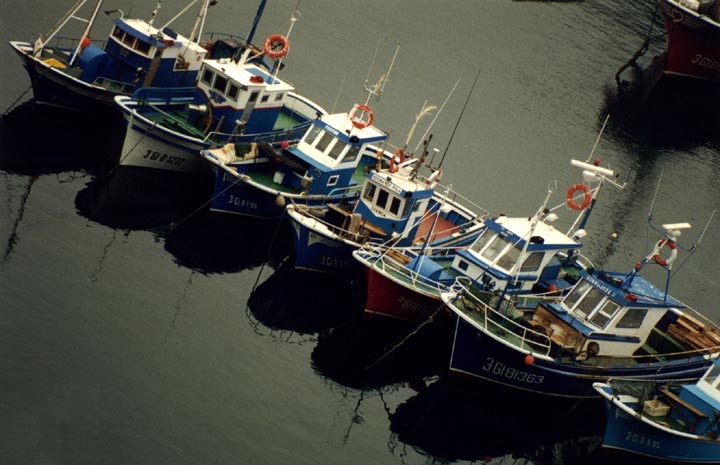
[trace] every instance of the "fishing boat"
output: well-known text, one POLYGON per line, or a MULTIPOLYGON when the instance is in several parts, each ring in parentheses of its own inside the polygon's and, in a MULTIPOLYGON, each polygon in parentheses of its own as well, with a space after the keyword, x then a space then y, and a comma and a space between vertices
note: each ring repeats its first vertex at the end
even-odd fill
MULTIPOLYGON (((105 11, 106 15, 119 14, 114 20, 110 33, 104 40, 91 40, 90 35, 100 12, 102 0, 98 0, 92 9, 84 8, 89 0, 78 0, 50 31, 31 42, 11 41, 10 45, 19 56, 29 75, 35 101, 43 104, 95 113, 116 111, 113 99, 119 95, 129 95, 141 87, 168 87, 191 86, 195 84, 203 59, 212 56, 230 56, 251 42, 252 35, 245 41, 228 34, 215 35, 201 45, 199 41, 209 6, 216 4, 214 0, 193 0, 171 20, 158 27, 153 23, 161 4, 159 0, 150 20, 125 17, 122 10, 105 11), (194 5, 199 3, 199 10, 189 37, 183 36, 170 28, 174 21, 194 5), (74 37, 64 37, 59 34, 74 20, 83 23, 82 32, 74 37)), ((258 16, 263 11, 260 5, 258 16)))
POLYGON ((365 105, 356 105, 349 112, 324 115, 310 121, 308 129, 297 143, 284 143, 279 146, 261 143, 241 144, 229 144, 216 149, 205 149, 200 152, 201 156, 209 162, 214 174, 213 196, 210 203, 210 210, 214 212, 273 219, 282 217, 288 204, 316 207, 333 203, 350 202, 358 198, 366 172, 380 160, 385 159, 387 155, 376 145, 387 139, 387 135, 371 124, 372 110, 365 105))
POLYGON ((666 34, 666 59, 663 71, 668 74, 714 81, 720 81, 720 0, 659 0, 664 22, 666 34))
POLYGON ((330 114, 322 114, 308 122, 308 128, 297 143, 285 141, 278 144, 252 143, 250 150, 242 144, 227 144, 218 148, 201 150, 200 155, 209 162, 214 174, 214 189, 209 210, 218 213, 274 219, 284 217, 287 206, 292 204, 313 207, 354 201, 358 198, 367 173, 380 162, 389 165, 393 154, 380 147, 389 138, 385 132, 373 125, 375 114, 369 105, 370 97, 380 98, 397 55, 397 49, 389 68, 376 84, 364 87, 367 94, 365 102, 353 105, 349 111, 330 114))
POLYGON ((379 161, 367 173, 360 198, 350 203, 326 204, 312 208, 302 204, 288 204, 287 213, 293 232, 295 269, 346 275, 361 271, 360 265, 352 256, 352 252, 366 243, 375 242, 399 247, 424 244, 435 247, 457 247, 469 244, 480 231, 487 212, 468 201, 449 188, 440 185, 442 170, 440 165, 432 167, 432 160, 427 160, 430 138, 425 140, 421 156, 417 157, 406 148, 420 119, 430 113, 435 107, 425 107, 417 116, 404 147, 396 149, 385 168, 379 161), (420 174, 420 169, 428 169, 428 174, 420 174))
POLYGON ((650 252, 628 272, 579 269, 577 283, 563 297, 545 297, 539 304, 529 308, 498 293, 478 293, 457 281, 453 290, 442 294, 442 299, 453 313, 456 324, 449 370, 450 374, 488 381, 539 394, 572 398, 598 397, 591 385, 609 378, 667 380, 700 377, 710 363, 720 355, 720 327, 697 311, 668 294, 671 269, 681 247, 677 241, 682 231, 691 227, 688 223, 665 224, 658 228, 649 225, 662 236, 650 252), (658 288, 639 274, 646 266, 658 266, 666 271, 665 289, 658 288))
MULTIPOLYGON (((310 121, 327 112, 317 104, 294 92, 293 85, 277 76, 283 58, 290 49, 288 35, 274 34, 268 37, 261 54, 276 60, 271 70, 257 62, 258 54, 248 47, 240 56, 202 60, 199 79, 195 87, 164 88, 144 87, 130 96, 116 96, 115 101, 123 115, 127 128, 120 157, 120 165, 176 172, 200 174, 205 172, 206 163, 199 153, 203 149, 237 146, 241 158, 249 159, 258 157, 258 143, 271 148, 296 142, 310 125, 310 121)), ((300 17, 294 11, 292 24, 300 17)))
POLYGON ((607 420, 603 442, 603 448, 622 451, 673 463, 720 464, 720 423, 720 360, 715 360, 702 377, 695 382, 677 383, 661 383, 650 381, 622 381, 610 380, 605 383, 594 383, 593 387, 603 398, 607 407, 607 420))
POLYGON ((585 227, 603 185, 614 175, 613 171, 595 164, 573 160, 573 165, 582 169, 585 182, 573 185, 567 190, 565 202, 549 209, 548 202, 555 188, 550 189, 541 207, 530 217, 509 217, 504 215, 484 218, 480 232, 468 247, 437 247, 431 248, 415 246, 389 248, 370 243, 353 252, 354 257, 366 270, 368 291, 365 312, 366 317, 395 318, 413 321, 422 321, 438 313, 443 306, 440 293, 447 291, 459 280, 466 285, 483 292, 501 289, 508 295, 531 295, 547 293, 562 293, 575 284, 579 269, 588 266, 589 261, 579 255, 580 239, 587 234, 585 227), (557 213, 567 205, 576 216, 569 230, 563 234, 551 224, 559 218, 557 213))

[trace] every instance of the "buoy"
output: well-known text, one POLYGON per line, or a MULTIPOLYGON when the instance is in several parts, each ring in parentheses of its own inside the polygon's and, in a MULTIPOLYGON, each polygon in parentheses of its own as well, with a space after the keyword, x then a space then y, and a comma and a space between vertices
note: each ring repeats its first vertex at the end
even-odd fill
POLYGON ((548 287, 548 292, 553 293, 557 292, 557 286, 554 284, 550 284, 548 287))
POLYGON ((526 365, 533 365, 534 363, 534 356, 531 354, 527 354, 525 357, 524 361, 526 365))
POLYGON ((275 202, 276 206, 280 207, 284 207, 285 205, 285 200, 283 196, 282 195, 278 195, 275 200, 275 202))
POLYGON ((81 43, 81 48, 84 49, 91 45, 92 39, 87 36, 86 36, 82 38, 81 43))
POLYGON ((289 142, 285 140, 280 143, 282 149, 287 149, 289 146, 289 142))

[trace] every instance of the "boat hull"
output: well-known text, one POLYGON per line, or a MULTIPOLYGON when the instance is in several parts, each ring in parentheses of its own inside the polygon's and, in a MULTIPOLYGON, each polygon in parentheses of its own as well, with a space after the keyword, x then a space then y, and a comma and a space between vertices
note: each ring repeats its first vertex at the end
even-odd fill
POLYGON ((303 221, 308 221, 304 216, 302 221, 297 219, 294 214, 288 213, 293 235, 295 255, 295 268, 337 275, 350 275, 360 272, 360 264, 352 258, 352 253, 359 245, 336 238, 305 225, 303 221))
POLYGON ((677 463, 689 463, 720 464, 720 442, 701 439, 693 439, 674 434, 652 426, 638 419, 606 399, 608 406, 607 422, 603 442, 603 447, 677 463))
POLYGON ((119 94, 98 86, 93 85, 71 76, 62 70, 51 66, 36 58, 28 52, 33 48, 30 44, 18 42, 11 42, 11 46, 20 58, 30 78, 34 98, 38 103, 68 109, 90 113, 116 112, 113 98, 119 94))
POLYGON ((366 267, 367 285, 367 297, 364 314, 368 318, 388 318, 419 322, 427 319, 431 316, 437 314, 440 309, 443 314, 447 314, 445 307, 439 295, 421 294, 412 289, 392 280, 370 267, 366 267))
POLYGON ((210 210, 219 213, 273 219, 281 218, 284 214, 286 204, 292 203, 310 206, 319 206, 328 200, 323 196, 312 197, 274 191, 270 189, 266 190, 251 184, 248 180, 229 174, 215 165, 211 165, 214 175, 213 196, 210 205, 210 210))
POLYGON ((596 359, 597 364, 574 362, 571 358, 547 359, 539 356, 527 359, 528 350, 519 348, 481 329, 454 313, 455 331, 449 369, 451 374, 489 381, 510 387, 539 394, 570 398, 595 398, 599 396, 593 388, 591 383, 604 381, 610 378, 639 378, 670 380, 701 377, 711 361, 700 356, 669 362, 628 365, 622 362, 610 367, 596 359))
POLYGON ((210 147, 209 143, 171 131, 160 125, 155 125, 147 119, 135 116, 131 110, 121 106, 126 125, 125 137, 120 158, 120 165, 179 172, 201 174, 206 170, 207 163, 199 151, 210 147))
POLYGON ((667 37, 667 58, 665 66, 666 73, 715 81, 720 81, 720 25, 707 16, 701 15, 679 4, 673 0, 663 0, 662 9, 667 37))

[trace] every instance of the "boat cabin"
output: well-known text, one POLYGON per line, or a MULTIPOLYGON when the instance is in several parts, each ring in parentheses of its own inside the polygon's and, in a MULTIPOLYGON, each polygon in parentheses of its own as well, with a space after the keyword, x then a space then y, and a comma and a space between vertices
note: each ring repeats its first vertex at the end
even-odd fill
POLYGON ((91 44, 83 48, 75 63, 83 70, 80 79, 86 82, 109 87, 125 85, 131 85, 130 89, 144 87, 149 87, 161 82, 163 87, 179 87, 194 86, 202 61, 206 56, 207 50, 197 44, 167 28, 160 30, 143 20, 119 18, 113 20, 113 28, 104 49, 91 44), (106 76, 113 76, 113 81, 108 80, 106 76))
POLYGON ((387 139, 387 135, 373 126, 358 128, 353 126, 347 113, 340 114, 324 115, 312 121, 310 127, 298 143, 283 150, 280 158, 283 163, 278 165, 275 177, 276 183, 290 186, 302 190, 311 195, 326 195, 333 191, 342 190, 359 184, 352 176, 363 157, 374 157, 378 149, 370 145, 387 139))
POLYGON ((537 222, 533 231, 533 221, 528 218, 510 218, 503 215, 497 218, 484 220, 485 229, 468 249, 459 250, 449 270, 482 282, 487 289, 504 289, 507 285, 507 291, 513 293, 530 293, 538 283, 551 284, 560 292, 571 286, 569 282, 559 279, 562 266, 558 255, 581 248, 581 243, 557 230, 552 226, 542 221, 537 222))
POLYGON ((671 397, 673 407, 671 415, 674 419, 698 434, 706 434, 712 429, 715 435, 718 436, 717 414, 720 410, 720 360, 715 360, 703 377, 694 384, 682 384, 676 398, 669 390, 662 390, 663 394, 671 397))
POLYGON ((197 87, 200 93, 195 102, 197 110, 196 118, 208 119, 207 111, 212 113, 206 129, 225 134, 239 133, 248 134, 256 134, 270 132, 277 126, 284 106, 288 100, 288 93, 295 89, 292 85, 271 74, 266 69, 251 63, 237 62, 229 58, 217 60, 205 60, 201 69, 197 87))
POLYGON ((353 211, 389 233, 394 233, 402 236, 396 246, 406 246, 411 244, 423 218, 427 211, 434 191, 425 183, 412 178, 401 168, 398 172, 392 173, 388 170, 379 171, 375 170, 370 171, 367 175, 361 196, 353 211))
POLYGON ((601 271, 591 274, 581 271, 581 279, 569 293, 558 303, 544 302, 533 317, 533 322, 545 328, 553 341, 565 349, 571 349, 577 354, 619 356, 666 354, 690 350, 680 342, 666 335, 669 326, 682 318, 684 306, 640 276, 634 275, 632 281, 628 282, 631 275, 626 273, 601 271))

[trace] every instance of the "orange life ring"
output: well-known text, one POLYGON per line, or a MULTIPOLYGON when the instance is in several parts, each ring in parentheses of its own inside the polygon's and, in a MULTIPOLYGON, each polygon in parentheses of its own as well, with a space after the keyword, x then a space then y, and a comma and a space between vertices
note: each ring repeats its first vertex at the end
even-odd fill
POLYGON ((568 190, 566 194, 566 202, 568 206, 574 210, 582 210, 588 207, 592 199, 592 194, 590 189, 587 185, 581 184, 573 184, 568 190), (574 196, 576 192, 583 192, 584 195, 583 200, 580 204, 576 202, 574 196))
POLYGON ((671 265, 675 260, 677 256, 677 247, 675 242, 669 239, 663 239, 657 242, 651 255, 653 259, 657 264, 665 267, 671 265), (660 251, 666 244, 670 250, 670 257, 664 258, 660 255, 660 251))
POLYGON ((405 161, 405 152, 402 148, 398 148, 390 159, 389 170, 392 174, 399 170, 399 165, 405 161), (396 164, 396 158, 399 159, 396 164))
POLYGON ((369 106, 362 104, 357 104, 353 109, 350 115, 350 119, 353 126, 359 129, 363 129, 371 125, 374 120, 374 114, 372 110, 369 106), (361 117, 362 113, 367 115, 367 120, 363 120, 361 117), (356 116, 359 112, 361 115, 356 116))
POLYGON ((289 43, 288 39, 284 36, 280 34, 274 34, 269 36, 266 40, 264 44, 264 53, 269 57, 273 59, 278 59, 284 57, 288 53, 289 47, 289 43))

